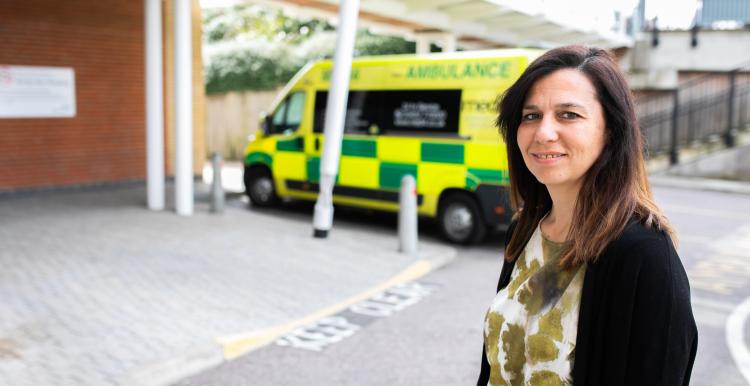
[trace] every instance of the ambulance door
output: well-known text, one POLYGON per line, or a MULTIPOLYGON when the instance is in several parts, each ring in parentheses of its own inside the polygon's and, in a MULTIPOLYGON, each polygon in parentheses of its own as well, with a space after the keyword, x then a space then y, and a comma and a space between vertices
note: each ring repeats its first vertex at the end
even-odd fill
POLYGON ((302 91, 293 91, 277 108, 272 117, 269 132, 276 140, 275 153, 273 160, 273 174, 277 191, 283 196, 291 184, 304 181, 306 174, 306 159, 304 151, 304 136, 300 128, 304 114, 306 92, 302 91))
MULTIPOLYGON (((346 195, 350 203, 356 203, 350 200, 379 199, 379 161, 377 157, 377 141, 379 129, 380 113, 380 93, 376 91, 364 90, 354 90, 349 92, 344 125, 344 135, 342 141, 341 154, 337 184, 341 186, 339 195, 346 195)), ((357 201, 356 206, 365 203, 357 201)))
POLYGON ((308 131, 305 137, 306 171, 306 180, 308 184, 304 186, 304 190, 317 193, 317 186, 320 176, 320 159, 323 147, 323 137, 325 113, 327 98, 327 91, 315 91, 312 96, 312 101, 313 105, 312 112, 312 129, 308 131))
MULTIPOLYGON (((379 187, 379 163, 376 152, 379 129, 379 93, 365 90, 351 90, 348 95, 347 110, 345 116, 340 158, 336 184, 334 202, 344 202, 340 200, 345 198, 347 204, 359 205, 358 199, 372 199, 375 192, 379 187)), ((315 92, 313 128, 310 141, 306 146, 306 150, 308 157, 308 180, 312 189, 316 188, 319 181, 320 158, 322 150, 328 92, 324 90, 315 92)))

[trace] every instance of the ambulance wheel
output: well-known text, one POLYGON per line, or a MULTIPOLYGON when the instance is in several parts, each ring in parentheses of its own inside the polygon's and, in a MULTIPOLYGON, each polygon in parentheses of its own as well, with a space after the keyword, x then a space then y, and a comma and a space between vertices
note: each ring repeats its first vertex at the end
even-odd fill
POLYGON ((441 200, 438 216, 439 227, 444 238, 453 243, 467 245, 476 243, 481 241, 486 234, 487 228, 482 220, 479 208, 475 200, 467 194, 454 193, 447 196, 441 200))
POLYGON ((254 206, 263 207, 272 206, 278 202, 278 198, 275 191, 273 180, 269 171, 265 167, 246 167, 244 175, 245 192, 254 206))

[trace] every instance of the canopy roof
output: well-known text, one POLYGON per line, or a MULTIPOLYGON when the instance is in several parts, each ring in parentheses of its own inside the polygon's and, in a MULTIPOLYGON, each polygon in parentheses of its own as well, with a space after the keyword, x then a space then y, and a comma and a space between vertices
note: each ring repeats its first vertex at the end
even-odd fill
MULTIPOLYGON (((585 44, 613 48, 631 46, 633 41, 625 34, 573 24, 576 22, 553 14, 543 0, 360 0, 360 25, 382 32, 413 38, 421 34, 449 34, 454 36, 459 48, 472 49, 512 46, 539 47, 546 48, 569 44, 585 44)), ((250 2, 284 8, 293 12, 336 20, 339 0, 251 0, 250 2)))

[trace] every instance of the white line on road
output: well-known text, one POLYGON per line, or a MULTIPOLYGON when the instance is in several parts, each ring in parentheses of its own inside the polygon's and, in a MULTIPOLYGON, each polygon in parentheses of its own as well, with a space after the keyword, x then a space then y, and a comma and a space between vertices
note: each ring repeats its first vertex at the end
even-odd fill
POLYGON ((750 383, 750 351, 745 343, 744 330, 744 324, 750 313, 750 298, 747 298, 738 306, 734 310, 727 319, 725 331, 725 338, 731 354, 739 370, 747 382, 750 383))
POLYGON ((735 309, 735 305, 731 303, 727 302, 710 299, 699 297, 693 295, 691 298, 691 302, 693 306, 698 306, 702 307, 711 308, 715 310, 722 311, 725 313, 730 313, 735 309))
POLYGON ((711 209, 674 205, 663 205, 660 207, 668 213, 673 212, 673 213, 697 215, 701 216, 734 220, 746 221, 748 217, 747 211, 740 210, 737 212, 732 212, 724 210, 711 209))

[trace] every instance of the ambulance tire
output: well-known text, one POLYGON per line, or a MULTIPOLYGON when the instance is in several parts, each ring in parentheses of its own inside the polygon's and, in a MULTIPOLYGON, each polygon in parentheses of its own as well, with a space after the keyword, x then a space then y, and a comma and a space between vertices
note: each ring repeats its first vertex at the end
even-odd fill
POLYGON ((452 193, 441 199, 438 215, 438 223, 443 237, 447 240, 453 243, 465 245, 475 244, 483 240, 487 232, 487 228, 483 221, 479 207, 475 199, 468 194, 458 193, 452 193))
POLYGON ((259 207, 270 207, 276 205, 279 201, 275 191, 273 180, 270 172, 267 168, 260 166, 246 167, 244 174, 245 192, 254 206, 259 207))

